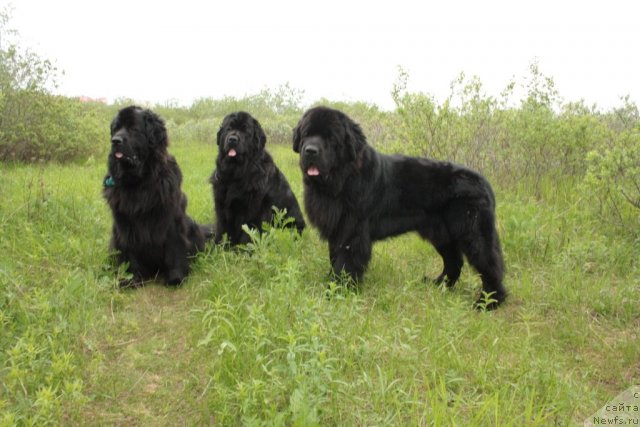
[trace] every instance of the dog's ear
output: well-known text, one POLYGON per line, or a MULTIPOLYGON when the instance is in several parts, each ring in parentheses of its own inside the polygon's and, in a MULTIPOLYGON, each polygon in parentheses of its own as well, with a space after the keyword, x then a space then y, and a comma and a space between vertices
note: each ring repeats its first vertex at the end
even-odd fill
POLYGON ((150 110, 142 110, 142 112, 145 130, 150 145, 159 148, 166 148, 168 145, 168 137, 164 121, 156 114, 150 110))
POLYGON ((363 150, 366 145, 366 138, 360 126, 349 118, 345 116, 343 119, 343 123, 345 127, 345 141, 348 148, 348 154, 351 160, 357 160, 359 153, 363 150))
POLYGON ((304 115, 293 130, 293 137, 292 135, 293 143, 293 149, 295 153, 299 153, 300 151, 301 135, 301 130, 302 122, 304 118, 304 115))
POLYGON ((117 120, 118 120, 118 116, 117 116, 113 118, 110 124, 110 135, 113 136, 116 130, 117 120))
POLYGON ((221 125, 217 133, 217 143, 218 147, 221 147, 222 138, 222 134, 223 130, 224 127, 221 125))
POLYGON ((259 122, 255 119, 253 119, 254 133, 254 138, 258 140, 258 145, 261 150, 264 149, 267 139, 266 135, 259 122))

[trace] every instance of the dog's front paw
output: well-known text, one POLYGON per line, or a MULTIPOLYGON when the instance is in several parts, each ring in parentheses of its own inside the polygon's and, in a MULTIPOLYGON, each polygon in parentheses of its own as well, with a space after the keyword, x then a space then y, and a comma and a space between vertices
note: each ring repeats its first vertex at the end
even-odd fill
POLYGON ((172 286, 177 286, 181 285, 185 278, 185 276, 182 272, 177 270, 174 270, 169 272, 166 276, 166 281, 167 285, 172 286))

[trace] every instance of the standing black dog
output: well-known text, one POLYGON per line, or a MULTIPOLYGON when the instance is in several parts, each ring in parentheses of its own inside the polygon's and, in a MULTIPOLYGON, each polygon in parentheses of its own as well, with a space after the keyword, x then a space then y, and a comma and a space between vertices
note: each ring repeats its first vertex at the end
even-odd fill
POLYGON ((161 274, 168 285, 179 285, 189 272, 188 258, 204 248, 205 242, 212 234, 210 227, 200 226, 186 215, 187 198, 181 190, 182 175, 175 158, 167 152, 168 138, 164 122, 152 111, 134 106, 130 106, 119 111, 111 124, 111 151, 108 157, 108 174, 105 179, 103 194, 113 213, 111 248, 118 251, 118 263, 129 263, 128 271, 134 275, 133 280, 121 282, 121 286, 136 286, 161 274))
POLYGON ((460 276, 464 254, 472 266, 480 273, 484 291, 493 301, 480 298, 476 304, 480 307, 494 308, 505 299, 507 293, 502 283, 504 266, 498 235, 495 226, 495 198, 489 183, 478 173, 451 163, 398 155, 392 156, 381 154, 368 145, 360 126, 342 112, 324 106, 307 110, 294 130, 293 149, 300 154, 300 164, 304 177, 304 202, 309 219, 319 230, 322 238, 329 241, 330 260, 334 274, 346 273, 356 280, 360 279, 371 259, 372 242, 415 230, 425 239, 431 242, 443 259, 445 269, 434 282, 453 286, 460 276))
POLYGON ((296 198, 284 176, 276 166, 269 153, 265 150, 266 136, 259 122, 246 112, 235 112, 226 116, 217 134, 218 153, 216 161, 216 167, 210 179, 213 186, 216 218, 215 241, 220 244, 225 234, 232 245, 249 243, 250 238, 242 229, 242 224, 260 230, 263 222, 270 223, 273 218, 273 208, 286 209, 288 217, 294 220, 287 225, 296 227, 301 234, 305 226, 303 216, 296 198))

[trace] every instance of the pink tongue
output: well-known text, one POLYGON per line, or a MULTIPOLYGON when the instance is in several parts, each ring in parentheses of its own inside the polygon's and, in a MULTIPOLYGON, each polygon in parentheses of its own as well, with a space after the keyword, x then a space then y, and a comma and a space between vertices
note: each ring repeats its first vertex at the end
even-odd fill
POLYGON ((121 159, 123 157, 123 153, 119 152, 117 152, 113 155, 118 159, 121 159))
POLYGON ((307 171, 308 176, 319 176, 320 174, 320 172, 318 168, 314 166, 311 166, 307 171))
POLYGON ((235 149, 231 149, 228 153, 228 156, 230 157, 234 157, 238 154, 237 153, 235 149))

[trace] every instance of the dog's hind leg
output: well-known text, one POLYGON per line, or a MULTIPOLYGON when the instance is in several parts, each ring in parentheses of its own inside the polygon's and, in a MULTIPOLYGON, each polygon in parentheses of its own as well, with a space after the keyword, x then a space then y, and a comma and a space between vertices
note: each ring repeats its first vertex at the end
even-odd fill
POLYGON ((464 249, 469 263, 477 270, 481 277, 483 295, 479 298, 475 304, 477 308, 490 310, 494 309, 505 300, 507 296, 507 292, 503 284, 504 266, 498 235, 495 231, 482 235, 478 241, 467 241, 467 245, 464 249))
POLYGON ((443 272, 433 281, 437 286, 444 282, 447 287, 452 287, 458 281, 464 262, 462 252, 451 236, 447 225, 439 215, 430 215, 425 222, 427 225, 420 228, 418 232, 422 238, 430 242, 441 257, 443 262, 443 272))
POLYGON ((447 287, 451 287, 455 285, 460 276, 462 267, 464 263, 463 256, 462 254, 455 244, 440 244, 434 247, 442 258, 443 264, 443 272, 433 281, 437 286, 444 282, 447 287))

